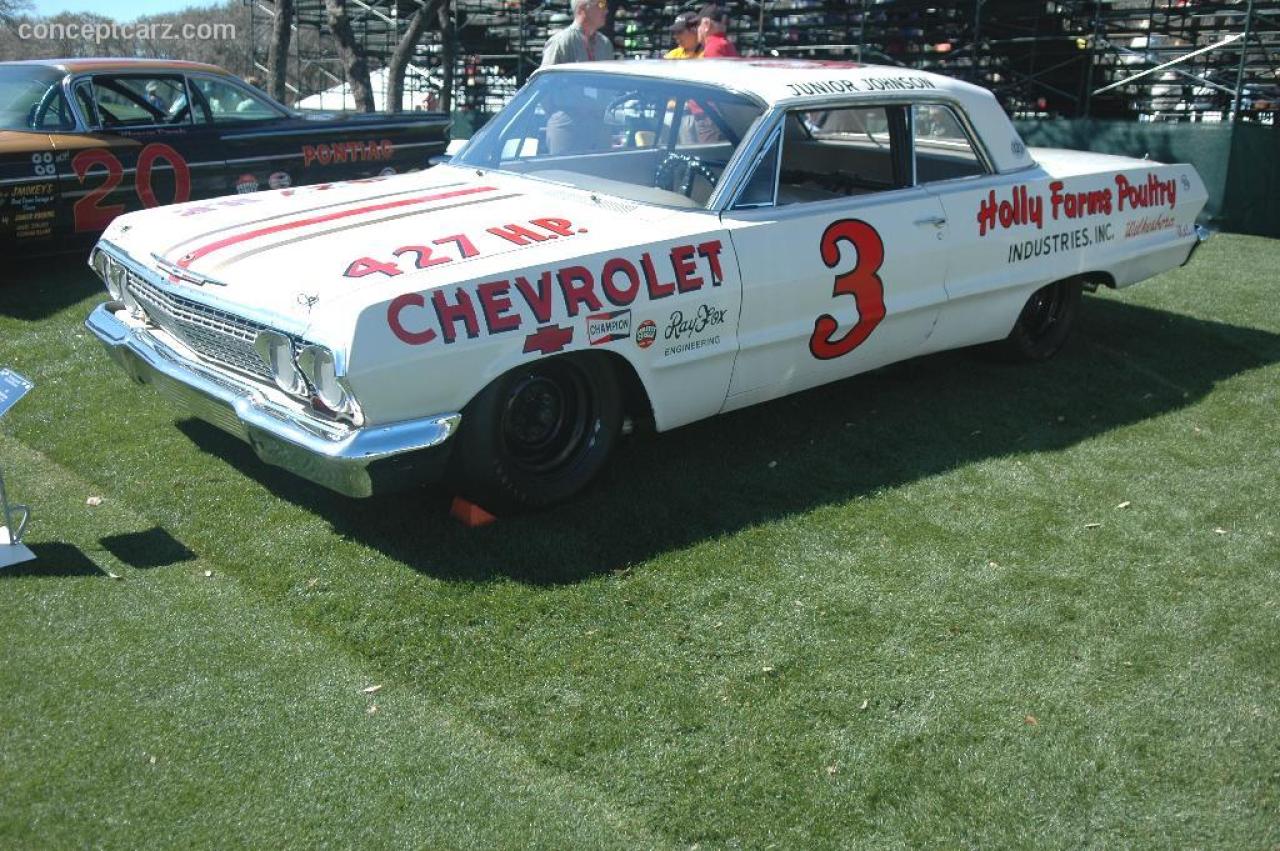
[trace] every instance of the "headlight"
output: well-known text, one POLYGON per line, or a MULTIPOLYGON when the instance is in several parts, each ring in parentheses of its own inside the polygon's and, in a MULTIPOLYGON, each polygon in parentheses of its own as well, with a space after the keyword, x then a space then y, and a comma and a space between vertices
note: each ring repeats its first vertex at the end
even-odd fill
POLYGON ((306 382, 294 361, 291 340, 285 335, 275 331, 265 330, 257 334, 254 344, 256 351, 269 368, 276 384, 285 392, 298 397, 304 397, 308 395, 306 382))
POLYGON ((125 272, 123 265, 109 255, 103 252, 101 256, 103 269, 102 277, 112 298, 118 299, 122 297, 125 272))
POLYGON ((334 355, 329 349, 318 345, 308 345, 298 353, 298 366, 316 392, 319 399, 327 408, 336 413, 345 413, 351 406, 351 397, 337 373, 334 355))
POLYGON ((91 255, 89 265, 101 279, 105 282, 107 277, 107 265, 109 261, 109 255, 104 251, 100 249, 95 249, 91 255))

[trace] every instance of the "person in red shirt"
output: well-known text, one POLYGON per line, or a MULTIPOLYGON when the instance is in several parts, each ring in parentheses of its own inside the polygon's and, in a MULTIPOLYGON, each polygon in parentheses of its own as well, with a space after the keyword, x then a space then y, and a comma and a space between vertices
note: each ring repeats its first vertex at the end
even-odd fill
POLYGON ((699 11, 699 39, 703 45, 702 58, 725 57, 735 57, 740 54, 725 35, 728 22, 728 14, 716 4, 708 4, 699 11))

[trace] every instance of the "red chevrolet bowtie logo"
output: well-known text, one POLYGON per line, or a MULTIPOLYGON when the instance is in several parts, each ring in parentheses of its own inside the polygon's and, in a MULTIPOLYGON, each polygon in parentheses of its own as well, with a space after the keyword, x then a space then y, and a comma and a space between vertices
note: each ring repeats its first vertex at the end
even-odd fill
POLYGON ((572 341, 574 332, 572 327, 562 328, 558 325, 548 325, 538 329, 527 337, 524 343, 523 352, 528 353, 538 351, 545 355, 561 351, 572 341))

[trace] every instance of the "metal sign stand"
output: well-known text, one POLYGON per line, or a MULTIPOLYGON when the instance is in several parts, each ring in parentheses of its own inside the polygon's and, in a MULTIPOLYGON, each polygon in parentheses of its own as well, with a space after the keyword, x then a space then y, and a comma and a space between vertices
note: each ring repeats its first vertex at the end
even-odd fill
POLYGON ((0 570, 36 558, 30 549, 20 542, 30 518, 30 509, 24 505, 10 504, 7 500, 2 471, 0 471, 0 570))
MULTIPOLYGON (((3 478, 4 471, 0 470, 0 570, 36 558, 30 549, 20 542, 30 519, 30 510, 26 505, 9 504, 3 478)), ((32 383, 8 369, 0 369, 0 417, 33 387, 32 383)))

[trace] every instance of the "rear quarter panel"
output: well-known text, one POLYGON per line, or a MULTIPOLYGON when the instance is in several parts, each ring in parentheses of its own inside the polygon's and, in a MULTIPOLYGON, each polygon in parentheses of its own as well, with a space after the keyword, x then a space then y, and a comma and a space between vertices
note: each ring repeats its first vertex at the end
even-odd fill
POLYGON ((1070 276, 1088 274, 1109 279, 1118 287, 1127 286, 1183 263, 1196 240, 1194 224, 1208 196, 1204 185, 1192 165, 1167 165, 1125 158, 1089 155, 1077 160, 1065 155, 1028 170, 930 187, 941 198, 948 219, 947 304, 928 348, 938 350, 999 339, 1007 336, 1027 298, 1041 286, 1070 276))
POLYGON ((258 126, 232 127, 221 130, 227 164, 227 193, 240 193, 370 177, 427 168, 429 158, 444 152, 448 144, 448 118, 442 114, 419 114, 373 115, 354 117, 322 113, 258 126))

